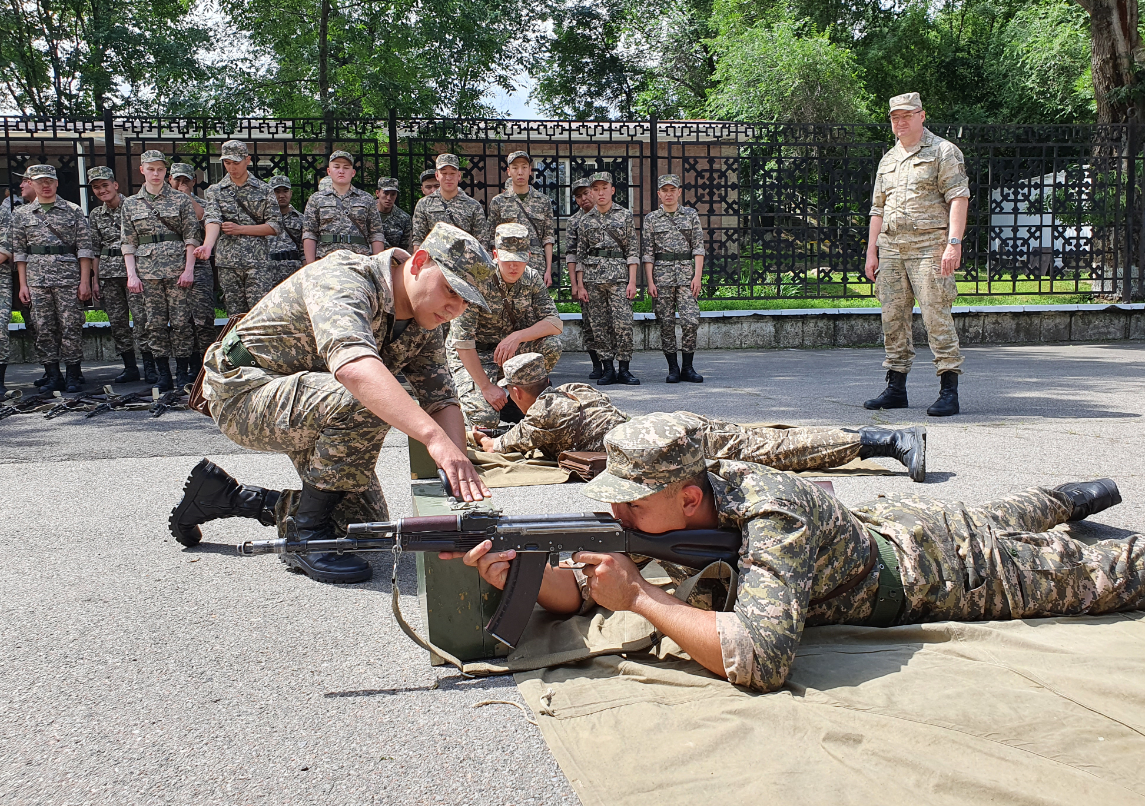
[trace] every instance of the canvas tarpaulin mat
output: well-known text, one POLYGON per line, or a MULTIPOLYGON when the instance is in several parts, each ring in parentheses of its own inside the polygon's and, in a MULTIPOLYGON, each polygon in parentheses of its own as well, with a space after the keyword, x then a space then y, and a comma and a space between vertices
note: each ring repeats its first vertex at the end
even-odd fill
MULTIPOLYGON (((881 629, 839 626, 807 629, 787 684, 778 692, 756 695, 705 672, 666 639, 651 649, 600 656, 574 665, 517 673, 516 681, 556 759, 585 804, 619 806, 668 803, 869 804, 1145 804, 1145 614, 977 623, 942 623, 881 629)), ((515 655, 541 660, 546 654, 599 651, 602 646, 640 646, 639 636, 651 627, 636 615, 597 613, 563 620, 537 612, 515 655)))

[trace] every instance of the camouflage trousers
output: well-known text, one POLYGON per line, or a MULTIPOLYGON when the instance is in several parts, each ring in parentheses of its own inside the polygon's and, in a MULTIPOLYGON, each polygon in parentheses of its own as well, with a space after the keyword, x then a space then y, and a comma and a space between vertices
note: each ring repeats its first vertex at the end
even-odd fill
POLYGON ((591 297, 589 302, 580 301, 580 307, 582 318, 581 322, 582 340, 585 351, 596 349, 592 327, 591 302, 591 297))
POLYGON ((218 330, 215 325, 216 311, 216 304, 214 290, 214 277, 210 263, 206 261, 197 261, 194 270, 194 285, 192 289, 192 323, 195 341, 195 352, 201 354, 217 339, 218 330))
MULTIPOLYGON (((212 414, 222 433, 238 445, 257 450, 284 453, 290 458, 303 482, 319 489, 348 492, 334 514, 335 521, 342 529, 347 522, 386 520, 388 510, 375 469, 383 442, 390 427, 356 400, 330 373, 307 372, 284 376, 273 376, 270 382, 251 390, 211 404, 212 414)), ((287 515, 297 508, 297 493, 290 491, 279 504, 278 520, 280 531, 287 515)))
POLYGON ((150 352, 146 331, 146 315, 143 294, 132 294, 127 290, 127 277, 112 277, 99 279, 100 298, 99 303, 108 317, 117 354, 121 355, 129 351, 150 352))
POLYGON ((69 286, 30 286, 31 302, 31 316, 35 326, 35 345, 41 363, 62 362, 66 364, 81 362, 83 355, 82 333, 86 319, 82 303, 76 295, 77 288, 69 286))
POLYGON ((272 270, 276 286, 288 278, 301 268, 301 261, 296 260, 290 261, 276 261, 272 263, 272 270))
POLYGON ((951 310, 958 293, 954 277, 942 277, 940 273, 942 253, 945 249, 945 235, 942 240, 926 245, 903 247, 896 250, 880 250, 879 270, 876 278, 875 289, 880 302, 886 356, 883 365, 886 369, 906 373, 910 371, 915 354, 912 331, 912 315, 915 298, 918 302, 938 375, 951 370, 960 374, 963 360, 951 310))
POLYGON ((695 415, 706 422, 702 432, 705 458, 734 460, 765 465, 774 469, 794 472, 837 467, 859 457, 861 435, 856 431, 825 427, 799 427, 793 428, 749 427, 734 423, 713 420, 695 415))
POLYGON ((622 361, 630 361, 633 350, 633 318, 632 303, 626 296, 626 283, 590 283, 586 285, 590 301, 590 315, 594 347, 602 359, 609 360, 615 358, 622 361))
POLYGON ((220 285, 225 299, 225 309, 228 315, 247 312, 272 289, 277 285, 279 279, 273 267, 269 264, 255 268, 242 268, 223 266, 217 266, 220 285))
MULTIPOLYGON (((454 348, 449 347, 447 351, 448 358, 447 365, 451 373, 467 427, 495 427, 500 421, 500 413, 490 405, 460 360, 454 348)), ((550 336, 524 343, 518 349, 516 354, 535 352, 544 355, 547 371, 551 372, 559 360, 562 350, 559 336, 550 336)), ((493 360, 493 350, 478 350, 477 355, 489 380, 495 383, 504 377, 503 368, 493 360)))
POLYGON ((142 280, 147 327, 147 340, 153 354, 160 357, 188 358, 192 353, 194 346, 194 330, 192 324, 192 308, 193 296, 192 289, 179 287, 175 278, 158 280, 142 280))
MULTIPOLYGON (((27 341, 34 356, 34 362, 40 364, 45 363, 36 344, 36 337, 35 324, 31 315, 30 304, 26 305, 18 297, 20 285, 18 273, 14 268, 10 273, 0 265, 0 270, 8 279, 10 283, 10 291, 4 296, 9 305, 9 321, 13 312, 20 312, 24 322, 27 335, 27 341)), ((8 338, 6 332, 4 338, 8 338)))
POLYGON ((13 297, 12 292, 12 275, 8 270, 7 266, 0 264, 0 364, 7 364, 10 357, 10 341, 8 325, 11 319, 13 297))
POLYGON ((675 331, 676 321, 676 312, 678 309, 682 336, 681 344, 683 353, 694 353, 696 349, 698 328, 700 321, 700 310, 696 298, 691 295, 691 286, 657 286, 658 295, 654 300, 654 310, 659 326, 662 349, 664 353, 676 353, 677 343, 675 331))

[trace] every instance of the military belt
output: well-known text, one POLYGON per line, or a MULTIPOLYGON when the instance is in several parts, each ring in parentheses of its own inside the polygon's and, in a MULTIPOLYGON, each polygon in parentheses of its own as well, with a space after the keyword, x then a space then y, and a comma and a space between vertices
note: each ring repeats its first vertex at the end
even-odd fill
POLYGON ((270 253, 269 258, 275 261, 289 261, 300 260, 301 256, 298 250, 286 250, 270 253))
POLYGON ((236 330, 231 330, 222 341, 221 346, 224 355, 232 366, 239 367, 248 366, 252 367, 258 366, 256 361, 246 348, 236 330))
POLYGON ((587 249, 587 256, 602 258, 624 258, 625 254, 621 250, 598 249, 587 249))
POLYGON ((658 262, 663 261, 677 261, 690 260, 694 257, 691 253, 670 252, 654 253, 654 261, 658 262))
POLYGON ((357 235, 327 234, 321 234, 318 239, 321 243, 337 243, 350 244, 367 245, 368 241, 363 236, 357 235))
POLYGON ((40 255, 51 255, 74 254, 75 250, 69 247, 57 245, 51 245, 47 246, 29 246, 27 250, 29 254, 40 255))
POLYGON ((892 544, 882 535, 868 526, 868 532, 874 540, 878 550, 878 565, 879 573, 875 604, 866 625, 876 627, 886 627, 893 626, 899 617, 905 602, 905 592, 901 577, 899 560, 892 544))
POLYGON ((138 240, 140 245, 147 244, 164 242, 181 241, 182 239, 180 236, 173 233, 164 233, 164 234, 140 236, 138 240))
POLYGON ((106 247, 101 249, 100 253, 100 257, 119 257, 123 255, 122 251, 120 247, 106 247))

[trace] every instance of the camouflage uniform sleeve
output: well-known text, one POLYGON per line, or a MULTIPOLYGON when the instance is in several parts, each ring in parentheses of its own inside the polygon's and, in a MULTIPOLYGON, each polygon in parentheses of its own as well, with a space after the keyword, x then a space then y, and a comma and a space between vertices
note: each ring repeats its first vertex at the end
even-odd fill
POLYGON ((529 410, 521 421, 514 425, 503 435, 494 439, 494 451, 501 453, 514 452, 527 453, 533 450, 541 450, 547 454, 555 456, 563 449, 560 445, 560 410, 562 401, 552 395, 543 395, 529 410))
POLYGON ((89 215, 89 225, 91 234, 93 254, 101 252, 104 246, 102 231, 97 221, 99 215, 98 210, 93 210, 89 215))
POLYGON ((471 231, 479 241, 491 252, 493 245, 493 233, 489 231, 485 213, 480 204, 475 200, 472 206, 471 223, 471 231))
POLYGON ((476 306, 467 306, 464 312, 450 323, 450 344, 455 349, 476 349, 475 334, 480 311, 476 306))
POLYGON ((133 203, 131 199, 125 199, 121 216, 121 224, 120 247, 124 255, 135 254, 138 243, 138 233, 135 228, 130 214, 133 203))
POLYGON ((201 245, 201 241, 199 237, 199 224, 194 205, 190 197, 180 198, 180 224, 185 244, 194 247, 201 245))
POLYGON ((531 304, 537 317, 538 321, 547 321, 558 327, 558 332, 563 332, 564 326, 554 300, 543 283, 543 278, 540 278, 540 282, 531 287, 531 304))
MULTIPOLYGON (((14 263, 27 262, 28 258, 28 244, 26 228, 21 220, 24 216, 22 216, 18 213, 14 213, 12 227, 11 225, 13 258, 14 263)), ((23 212, 25 208, 21 208, 19 212, 23 212)))
MULTIPOLYGON (((886 194, 883 185, 883 172, 877 171, 874 185, 872 193, 872 201, 869 213, 869 217, 882 217, 884 214, 884 209, 886 201, 886 194)), ((880 169, 882 164, 880 161, 880 169)))
POLYGON ((317 199, 319 194, 315 193, 310 196, 304 209, 302 220, 302 239, 317 241, 320 228, 317 199))
POLYGON ((939 173, 938 190, 943 193, 946 202, 950 203, 955 198, 970 197, 968 178, 965 169, 963 154, 958 147, 951 143, 944 143, 939 153, 939 173))
POLYGON ((549 244, 555 244, 556 239, 555 234, 555 223, 551 204, 544 204, 545 213, 542 218, 541 231, 537 233, 540 238, 542 245, 549 244))
POLYGON ((305 272, 302 284, 303 296, 312 325, 317 351, 330 372, 334 373, 348 362, 366 356, 380 357, 371 322, 371 312, 378 306, 377 292, 370 279, 349 266, 334 261, 323 272, 305 272))
POLYGON ((409 253, 415 253, 427 235, 432 225, 424 208, 425 197, 416 204, 412 218, 409 253))
POLYGON ((71 211, 76 220, 76 254, 77 258, 90 258, 94 257, 91 229, 90 224, 86 216, 83 215, 82 209, 77 206, 71 211))
POLYGON ((625 235, 627 247, 626 253, 627 263, 631 264, 639 265, 639 240, 634 227, 634 220, 632 215, 629 211, 625 218, 625 235))
POLYGON ((284 231, 282 220, 281 211, 277 203, 277 200, 272 189, 268 185, 264 187, 265 195, 261 212, 264 218, 264 223, 269 224, 272 228, 274 232, 274 236, 281 236, 284 231))
POLYGON ((381 215, 375 203, 371 203, 367 209, 367 232, 362 234, 372 243, 381 243, 383 247, 396 246, 396 244, 388 244, 387 240, 383 231, 384 227, 381 215))
POLYGON ((690 217, 692 233, 692 241, 693 247, 692 252, 693 256, 706 256, 705 234, 701 224, 698 212, 693 208, 688 208, 690 211, 690 217))
POLYGON ((575 263, 577 259, 578 237, 578 224, 579 218, 574 215, 568 221, 566 229, 566 240, 565 263, 571 262, 575 263))
POLYGON ((451 375, 446 365, 446 356, 444 343, 443 328, 433 329, 429 338, 418 354, 402 369, 402 373, 416 394, 422 408, 431 415, 449 406, 460 406, 451 375))
POLYGON ((644 250, 642 261, 644 263, 654 263, 655 241, 655 224, 660 215, 660 211, 656 210, 645 216, 643 223, 643 232, 644 236, 642 239, 644 250))
POLYGON ((0 207, 0 255, 12 256, 11 230, 12 218, 12 213, 5 207, 0 207))
POLYGON ((220 205, 218 199, 218 189, 216 185, 211 185, 206 189, 203 203, 204 213, 203 224, 210 224, 208 223, 223 224, 223 218, 220 205))
POLYGON ((502 223, 501 206, 501 194, 493 198, 489 203, 489 209, 483 233, 480 239, 483 244, 487 244, 491 247, 495 243, 496 227, 502 223))

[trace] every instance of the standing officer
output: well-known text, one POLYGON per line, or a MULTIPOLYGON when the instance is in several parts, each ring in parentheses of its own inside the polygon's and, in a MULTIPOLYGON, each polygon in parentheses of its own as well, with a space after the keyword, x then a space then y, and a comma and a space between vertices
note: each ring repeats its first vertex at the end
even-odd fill
POLYGON ((924 128, 926 116, 918 93, 906 93, 890 99, 890 121, 898 143, 881 159, 874 184, 865 272, 875 284, 882 310, 888 386, 881 395, 864 403, 867 409, 907 408, 906 377, 913 363, 912 308, 917 297, 940 381, 940 396, 926 412, 933 417, 959 414, 958 383, 963 359, 950 309, 958 294, 954 274, 961 262, 961 242, 967 218, 969 191, 962 152, 954 145, 924 128))
POLYGON ((0 204, 0 402, 8 395, 4 383, 6 368, 10 355, 10 341, 8 323, 11 319, 12 299, 12 274, 9 270, 9 262, 12 257, 11 233, 12 207, 9 199, 5 199, 5 203, 0 204))
POLYGON ((412 219, 410 215, 396 205, 399 189, 398 179, 391 177, 380 177, 377 184, 377 207, 382 220, 383 229, 387 244, 409 251, 409 241, 412 228, 412 219))
MULTIPOLYGON (((588 376, 590 380, 598 380, 603 374, 603 368, 598 354, 595 349, 590 314, 590 302, 581 299, 581 294, 577 272, 570 268, 569 276, 572 299, 579 301, 582 314, 581 325, 582 341, 592 363, 592 370, 588 376)), ((566 221, 566 264, 576 264, 576 255, 571 252, 570 246, 576 239, 576 227, 585 214, 594 207, 593 197, 589 190, 589 179, 581 178, 574 181, 571 186, 573 198, 578 208, 566 221)))
POLYGON ((682 185, 679 177, 673 173, 658 177, 659 209, 645 216, 643 224, 644 264, 649 293, 655 299, 654 308, 660 328, 662 346, 669 368, 666 383, 676 383, 681 380, 701 384, 704 378, 692 367, 701 312, 695 299, 700 295, 705 252, 704 235, 697 211, 693 208, 679 205, 682 185), (676 353, 675 310, 679 311, 682 333, 683 367, 678 366, 676 353))
POLYGON ((196 249, 196 258, 209 261, 217 243, 218 251, 215 261, 228 315, 246 312, 276 284, 269 256, 269 236, 281 235, 282 227, 277 203, 267 184, 248 171, 251 160, 245 143, 230 139, 221 146, 221 161, 228 175, 220 182, 206 188, 205 207, 206 236, 204 243, 196 249))
POLYGON ((590 177, 590 190, 596 206, 578 222, 574 240, 570 239, 568 259, 570 275, 575 271, 581 302, 589 301, 594 347, 600 355, 604 371, 597 385, 625 384, 638 386, 640 381, 630 373, 629 365, 633 349, 633 329, 632 300, 636 294, 636 279, 639 266, 639 249, 631 211, 612 203, 615 190, 610 172, 597 172, 590 177), (613 365, 614 357, 619 361, 619 371, 613 365))
POLYGON ((552 286, 552 263, 555 228, 551 200, 531 186, 533 167, 532 160, 526 151, 516 151, 508 155, 507 164, 511 187, 490 200, 487 241, 491 241, 499 225, 505 223, 517 223, 527 227, 530 241, 530 268, 542 275, 546 287, 552 286))
POLYGON ((151 355, 146 336, 146 318, 142 296, 128 292, 127 273, 120 244, 122 233, 122 204, 125 200, 110 166, 96 166, 87 171, 88 188, 103 204, 90 212, 89 219, 93 250, 92 293, 107 315, 116 349, 124 363, 124 371, 114 379, 114 383, 139 382, 141 377, 136 358, 136 343, 145 361, 151 355))
MULTIPOLYGON (((11 290, 9 319, 12 312, 20 312, 24 322, 27 341, 31 347, 36 363, 43 364, 44 360, 36 347, 35 325, 30 312, 30 306, 22 301, 19 296, 20 286, 19 274, 15 263, 9 257, 11 290)), ((11 223, 16 209, 19 205, 33 203, 37 197, 32 181, 23 174, 13 171, 13 175, 21 178, 19 188, 21 197, 17 200, 12 196, 4 200, 3 205, 8 211, 8 221, 4 228, 9 250, 11 247, 11 223)), ((42 387, 47 381, 47 372, 32 382, 37 387, 42 387)))
POLYGON ((459 158, 453 154, 442 154, 437 157, 435 175, 440 187, 416 203, 410 240, 412 250, 416 251, 430 230, 439 222, 448 223, 470 234, 484 243, 487 236, 485 216, 481 204, 459 188, 461 176, 459 158))
POLYGON ((80 207, 57 196, 58 184, 55 167, 39 164, 30 167, 25 175, 32 183, 36 193, 36 202, 23 205, 14 211, 12 227, 12 252, 19 274, 21 302, 31 305, 31 315, 35 323, 37 349, 44 363, 47 380, 42 388, 53 391, 81 392, 80 365, 83 356, 82 331, 86 319, 81 303, 91 299, 91 259, 93 254, 89 224, 80 207), (60 361, 66 365, 66 378, 60 374, 60 361))
MULTIPOLYGON (((193 379, 199 374, 204 353, 217 337, 216 316, 215 273, 209 261, 196 259, 191 307, 192 321, 196 343, 191 356, 188 372, 193 379)), ((195 195, 196 172, 193 165, 186 163, 172 163, 168 180, 171 187, 190 198, 199 224, 196 237, 202 242, 205 232, 204 218, 206 210, 195 195)))
POLYGON ((290 179, 283 175, 275 175, 267 181, 274 194, 280 211, 283 228, 283 233, 271 239, 270 258, 275 268, 276 284, 287 278, 301 267, 303 255, 302 246, 303 214, 291 205, 293 192, 290 179))
POLYGON ((356 174, 352 155, 345 151, 339 150, 332 153, 328 161, 327 173, 331 181, 331 189, 318 191, 309 198, 304 210, 302 237, 305 263, 310 263, 340 249, 345 249, 362 255, 377 254, 385 250, 386 242, 375 200, 365 191, 352 187, 352 180, 356 174))
POLYGON ((439 188, 440 184, 436 176, 436 170, 431 168, 425 170, 421 173, 419 178, 421 191, 423 197, 429 196, 439 188))
POLYGON ((155 355, 159 391, 165 392, 192 382, 190 375, 190 358, 194 350, 194 331, 192 321, 196 257, 200 228, 191 199, 185 194, 170 187, 165 181, 166 165, 164 153, 150 149, 140 156, 140 169, 145 182, 137 194, 124 201, 122 215, 123 229, 121 245, 128 275, 128 289, 134 293, 143 293, 148 327, 148 340, 155 355), (169 357, 176 357, 177 377, 172 379, 169 357))

